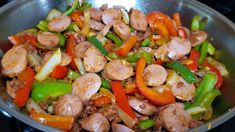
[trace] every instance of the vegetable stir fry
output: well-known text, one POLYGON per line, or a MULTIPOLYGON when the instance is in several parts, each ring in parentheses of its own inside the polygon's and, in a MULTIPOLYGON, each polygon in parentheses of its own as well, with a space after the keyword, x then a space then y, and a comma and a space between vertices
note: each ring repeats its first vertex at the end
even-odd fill
POLYGON ((7 77, 6 90, 17 106, 28 111, 30 118, 44 124, 66 131, 114 131, 118 132, 131 131, 185 131, 199 126, 211 118, 213 113, 212 104, 215 98, 221 95, 220 88, 222 87, 224 78, 228 73, 224 65, 212 57, 216 54, 216 48, 208 41, 205 29, 208 19, 201 16, 193 17, 190 29, 184 26, 180 14, 176 12, 170 16, 159 11, 155 11, 145 14, 140 10, 132 8, 128 11, 123 8, 103 6, 99 8, 93 8, 91 3, 75 1, 65 13, 55 9, 51 10, 46 18, 38 23, 35 28, 26 30, 8 37, 13 47, 5 53, 2 59, 2 73, 7 77))

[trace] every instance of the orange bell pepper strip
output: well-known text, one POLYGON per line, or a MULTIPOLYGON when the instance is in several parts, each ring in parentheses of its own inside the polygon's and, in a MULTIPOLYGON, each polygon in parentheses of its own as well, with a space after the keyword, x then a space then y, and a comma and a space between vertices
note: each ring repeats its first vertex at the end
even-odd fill
POLYGON ((75 43, 76 44, 75 40, 75 36, 73 35, 69 35, 67 39, 66 49, 66 53, 72 58, 72 60, 70 64, 72 69, 75 70, 77 69, 77 67, 74 61, 75 53, 75 49, 74 51, 75 47, 75 43))
POLYGON ((116 54, 120 56, 125 57, 132 48, 136 43, 138 41, 138 37, 136 36, 132 36, 126 40, 121 47, 118 48, 115 52, 116 54))
POLYGON ((36 36, 32 33, 24 33, 26 34, 17 35, 9 36, 8 39, 14 44, 26 44, 24 43, 31 44, 33 46, 37 47, 38 42, 36 36))
POLYGON ((215 73, 217 77, 217 81, 215 86, 216 88, 220 88, 222 86, 224 78, 223 77, 218 69, 214 66, 209 63, 207 59, 205 59, 202 65, 204 67, 209 67, 210 71, 214 72, 215 73))
POLYGON ((123 111, 127 114, 135 121, 137 121, 138 120, 134 112, 130 106, 128 102, 127 97, 125 94, 125 92, 120 81, 111 81, 111 85, 112 89, 113 92, 118 105, 121 109, 123 111))
POLYGON ((177 26, 182 26, 180 15, 177 11, 176 13, 174 13, 172 17, 173 17, 173 19, 176 23, 177 26))
POLYGON ((139 93, 139 91, 136 85, 136 83, 128 83, 130 84, 125 84, 124 86, 124 90, 126 94, 130 94, 133 95, 137 93, 139 93))
POLYGON ((66 77, 67 76, 68 68, 65 66, 56 66, 53 70, 51 74, 51 77, 55 79, 62 79, 66 77))
POLYGON ((160 93, 151 89, 146 86, 143 75, 144 75, 144 70, 146 65, 146 61, 143 56, 138 60, 136 70, 136 81, 137 87, 138 87, 141 94, 147 99, 151 102, 156 105, 164 105, 169 104, 175 102, 175 98, 171 91, 166 89, 165 89, 163 93, 160 93))
POLYGON ((189 59, 190 59, 194 62, 186 65, 191 71, 196 71, 196 69, 197 69, 199 64, 198 61, 198 60, 200 56, 200 52, 194 49, 192 49, 190 53, 189 59))
POLYGON ((71 15, 71 19, 77 24, 80 29, 82 29, 84 27, 84 23, 82 19, 80 17, 81 15, 82 14, 77 11, 73 12, 71 15))
POLYGON ((74 121, 74 117, 66 116, 62 116, 52 115, 39 113, 31 112, 30 117, 31 118, 36 121, 41 122, 39 123, 45 124, 49 126, 54 127, 58 129, 66 131, 70 131, 72 128, 74 121))
POLYGON ((156 21, 166 25, 167 28, 170 36, 177 36, 178 34, 176 29, 173 23, 171 18, 167 15, 163 13, 157 11, 153 11, 155 12, 152 12, 148 14, 147 15, 146 17, 147 21, 150 25, 150 27, 154 28, 153 26, 156 21))
POLYGON ((108 104, 111 104, 111 100, 110 97, 106 96, 102 96, 100 97, 99 97, 93 100, 93 105, 96 107, 101 107, 108 104))
POLYGON ((161 23, 162 22, 155 21, 153 27, 154 27, 154 31, 155 29, 161 36, 165 37, 169 36, 169 33, 167 27, 166 28, 165 24, 161 23))
POLYGON ((20 107, 23 107, 26 103, 29 97, 29 96, 32 86, 34 79, 34 75, 35 75, 33 70, 29 67, 27 67, 20 75, 19 73, 18 80, 19 80, 23 82, 24 82, 23 86, 17 90, 16 95, 14 101, 14 103, 20 107))

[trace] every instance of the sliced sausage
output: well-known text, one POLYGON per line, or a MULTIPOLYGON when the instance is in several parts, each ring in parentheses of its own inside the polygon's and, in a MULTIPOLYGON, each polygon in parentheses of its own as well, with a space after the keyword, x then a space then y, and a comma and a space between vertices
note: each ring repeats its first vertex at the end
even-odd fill
POLYGON ((54 47, 58 45, 59 43, 59 38, 56 34, 49 32, 39 32, 37 36, 37 39, 40 44, 46 47, 54 47))
POLYGON ((108 132, 110 128, 110 126, 108 120, 100 113, 94 113, 88 117, 81 122, 81 124, 82 128, 88 131, 97 132, 108 132))
POLYGON ((19 45, 21 46, 16 46, 7 51, 4 55, 2 59, 2 73, 7 76, 12 77, 16 76, 22 72, 23 71, 24 71, 27 65, 27 51, 25 47, 23 46, 25 45, 19 45))
MULTIPOLYGON (((61 61, 60 65, 62 66, 66 66, 69 65, 72 60, 72 59, 67 53, 63 52, 61 52, 61 61)), ((51 51, 47 52, 43 59, 43 64, 48 61, 51 56, 53 55, 54 51, 51 51)))
POLYGON ((180 77, 178 82, 176 82, 173 86, 171 90, 174 96, 179 99, 184 101, 188 101, 192 99, 194 97, 195 93, 195 86, 192 84, 187 83, 182 77, 180 77))
POLYGON ((135 131, 124 125, 120 124, 112 124, 112 131, 115 132, 135 132, 135 131))
POLYGON ((61 32, 68 28, 71 22, 71 18, 70 17, 65 15, 61 15, 61 16, 54 17, 51 21, 49 21, 48 25, 48 29, 51 31, 57 32, 61 32))
POLYGON ((109 8, 103 12, 102 17, 102 21, 107 25, 108 24, 112 24, 116 22, 121 20, 121 13, 116 9, 109 8))
POLYGON ((159 118, 162 123, 163 126, 166 130, 174 132, 183 132, 189 129, 189 124, 191 120, 191 116, 183 109, 179 107, 171 106, 168 107, 164 109, 159 112, 159 118))
POLYGON ((152 64, 148 66, 145 69, 144 73, 145 79, 147 83, 147 85, 152 86, 158 86, 162 84, 166 81, 167 76, 167 72, 165 68, 163 66, 156 64, 152 64))
POLYGON ((99 31, 101 30, 106 26, 102 23, 94 20, 90 20, 90 28, 91 28, 95 30, 98 30, 99 31))
POLYGON ((114 32, 122 39, 125 40, 130 37, 131 34, 129 26, 128 26, 121 21, 117 21, 119 22, 115 22, 113 25, 114 32))
POLYGON ((101 78, 96 74, 92 73, 88 73, 78 78, 73 82, 72 86, 73 90, 72 88, 72 93, 79 96, 84 103, 87 103, 90 99, 93 94, 97 93, 97 92, 99 89, 101 85, 101 78))
POLYGON ((54 108, 56 116, 57 115, 66 116, 70 116, 77 117, 82 113, 83 107, 81 99, 77 96, 73 94, 67 94, 63 96, 58 99, 56 103, 54 108))
POLYGON ((84 55, 88 48, 89 48, 93 45, 91 43, 87 41, 82 41, 84 42, 81 42, 75 46, 75 56, 79 58, 84 58, 84 55))
POLYGON ((6 91, 10 97, 12 97, 14 100, 17 91, 23 84, 23 82, 13 79, 12 81, 7 81, 6 84, 6 91))
POLYGON ((141 10, 133 9, 130 16, 130 22, 131 26, 133 26, 136 30, 141 31, 146 31, 147 29, 147 22, 145 14, 140 11, 141 10))
POLYGON ((189 53, 191 49, 191 44, 189 40, 184 38, 174 37, 172 37, 170 41, 167 43, 168 51, 168 57, 173 60, 177 60, 181 58, 189 53))
POLYGON ((105 65, 104 72, 105 76, 112 80, 124 80, 132 76, 133 74, 133 69, 131 65, 127 62, 124 60, 113 60, 111 61, 107 64, 105 65))
POLYGON ((192 31, 190 36, 190 40, 192 44, 192 46, 195 46, 200 44, 206 40, 207 38, 207 33, 203 31, 192 31))
POLYGON ((85 52, 84 57, 84 66, 87 72, 100 72, 104 67, 106 63, 106 59, 98 49, 93 46, 91 47, 85 52))
POLYGON ((84 11, 84 12, 89 11, 90 13, 90 17, 95 20, 100 21, 102 18, 102 11, 96 8, 92 8, 94 7, 90 8, 89 8, 84 11))
POLYGON ((157 110, 156 106, 153 105, 143 100, 141 100, 135 97, 132 97, 128 98, 129 105, 138 112, 144 115, 148 115, 149 116, 154 114, 157 110))

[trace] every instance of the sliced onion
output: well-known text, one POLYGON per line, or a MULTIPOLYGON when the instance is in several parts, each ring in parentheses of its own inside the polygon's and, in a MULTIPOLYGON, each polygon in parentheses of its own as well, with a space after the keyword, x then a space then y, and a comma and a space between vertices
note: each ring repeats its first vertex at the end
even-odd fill
POLYGON ((87 73, 84 66, 82 61, 81 58, 74 58, 75 63, 79 71, 82 75, 87 73))
POLYGON ((129 23, 129 16, 127 12, 123 9, 120 9, 124 23, 128 25, 129 23))
POLYGON ((192 108, 185 110, 191 115, 193 115, 201 113, 206 111, 207 109, 206 108, 198 107, 192 107, 192 108))
POLYGON ((61 52, 59 48, 58 48, 48 60, 42 67, 39 71, 35 76, 35 79, 38 81, 42 81, 46 79, 48 77, 55 67, 61 63, 61 52))
POLYGON ((31 112, 32 110, 36 112, 37 113, 41 113, 46 114, 46 113, 40 106, 35 103, 37 102, 35 102, 30 98, 29 98, 26 104, 26 108, 28 112, 31 112))
POLYGON ((89 11, 85 11, 84 14, 84 26, 81 32, 81 34, 85 35, 85 36, 89 33, 90 29, 90 15, 89 11))
POLYGON ((173 85, 179 81, 179 75, 173 70, 167 70, 168 76, 167 75, 167 80, 166 84, 171 85, 173 85))
POLYGON ((33 53, 28 52, 27 55, 28 60, 29 64, 33 66, 37 66, 41 64, 40 63, 42 59, 40 56, 35 53, 31 52, 33 53))
POLYGON ((135 120, 133 119, 127 114, 123 111, 117 106, 117 112, 122 121, 129 127, 132 128, 138 123, 138 120, 135 120))

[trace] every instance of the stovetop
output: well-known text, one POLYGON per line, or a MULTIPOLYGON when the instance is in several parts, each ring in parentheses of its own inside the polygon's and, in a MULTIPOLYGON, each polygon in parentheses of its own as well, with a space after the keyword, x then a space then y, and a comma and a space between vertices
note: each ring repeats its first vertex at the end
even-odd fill
MULTIPOLYGON (((0 109, 0 131, 3 130, 9 132, 41 132, 41 131, 31 127, 21 122, 8 114, 0 109)), ((225 15, 227 17, 235 23, 235 0, 199 0, 200 2, 204 3, 218 11, 225 15)), ((209 131, 213 132, 226 132, 235 130, 235 117, 234 117, 229 120, 215 128, 209 131)), ((9 2, 13 0, 0 0, 0 7, 9 2)))

